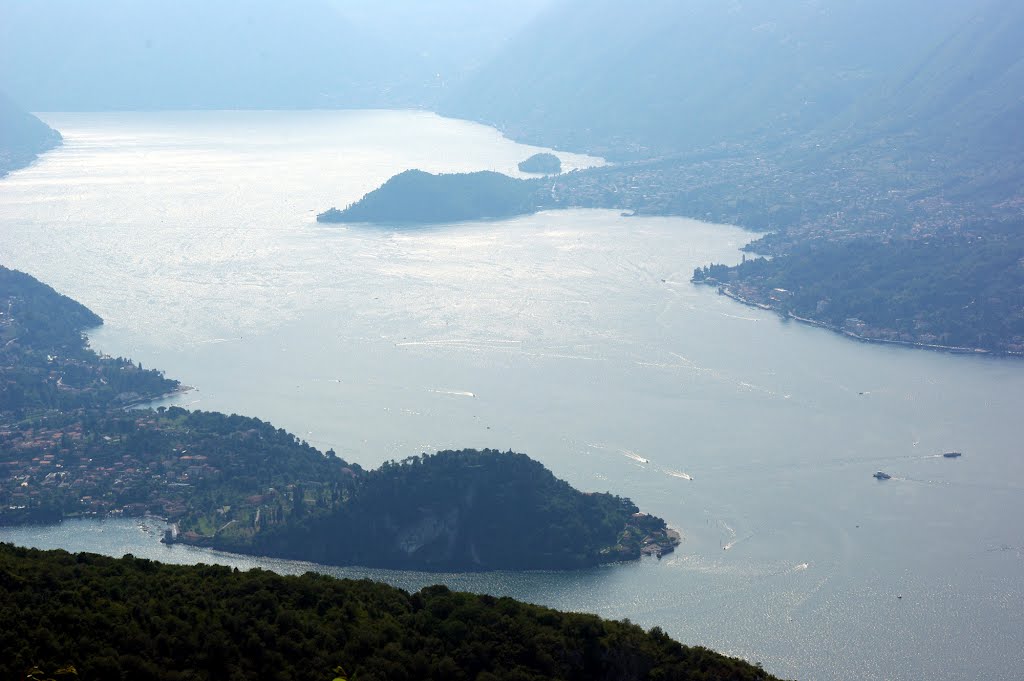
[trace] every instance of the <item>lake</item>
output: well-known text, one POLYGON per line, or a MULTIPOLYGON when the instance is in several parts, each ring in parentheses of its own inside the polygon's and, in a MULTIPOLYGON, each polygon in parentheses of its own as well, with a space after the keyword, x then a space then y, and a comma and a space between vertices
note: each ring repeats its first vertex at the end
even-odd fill
MULTIPOLYGON (((350 203, 401 170, 516 172, 515 165, 540 149, 514 143, 487 127, 418 111, 43 114, 67 141, 34 165, 0 180, 0 263, 28 272, 93 309, 107 321, 89 339, 100 352, 130 357, 196 388, 166 403, 257 416, 362 466, 445 448, 486 447, 526 452, 578 488, 626 495, 682 532, 684 544, 671 556, 579 572, 457 575, 328 568, 158 544, 158 524, 124 520, 70 522, 56 527, 0 528, 0 542, 156 558, 370 577, 413 589, 435 582, 660 627, 680 640, 759 662, 776 675, 809 679, 1010 678, 1024 668, 1024 425, 1024 362, 862 344, 746 307, 688 281, 695 266, 737 262, 750 232, 681 218, 625 217, 614 211, 557 211, 509 220, 410 228, 318 225, 315 213, 350 203), (887 482, 871 478, 876 469, 893 475, 887 482)), ((557 152, 568 169, 600 164, 602 160, 557 152)))

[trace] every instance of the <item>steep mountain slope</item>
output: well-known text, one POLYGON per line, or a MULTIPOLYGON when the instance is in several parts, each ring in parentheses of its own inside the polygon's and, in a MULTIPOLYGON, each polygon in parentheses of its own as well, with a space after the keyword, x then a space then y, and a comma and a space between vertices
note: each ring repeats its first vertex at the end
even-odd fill
POLYGON ((556 178, 551 193, 558 205, 628 208, 642 213, 687 215, 772 230, 750 248, 781 258, 727 272, 743 297, 789 312, 788 301, 769 303, 777 286, 793 291, 797 315, 838 327, 832 314, 863 321, 860 337, 927 344, 957 344, 1003 352, 1019 352, 1024 343, 1019 326, 1019 264, 1010 254, 1019 252, 1024 204, 1024 139, 1019 129, 1024 116, 1024 5, 1010 0, 951 2, 856 0, 840 3, 809 0, 655 1, 629 6, 609 0, 562 0, 450 103, 451 111, 498 124, 511 134, 537 143, 585 148, 627 162, 556 178), (875 276, 881 267, 916 274, 922 262, 943 276, 875 276), (979 291, 981 303, 957 304, 964 291, 979 291), (810 257, 795 257, 813 244, 810 257))
POLYGON ((633 5, 614 0, 563 0, 528 27, 516 42, 448 100, 445 111, 497 124, 513 134, 535 141, 620 155, 652 156, 669 151, 689 151, 728 142, 748 142, 754 138, 769 145, 833 119, 858 99, 887 81, 899 67, 944 36, 969 10, 956 0, 889 2, 882 0, 830 3, 801 0, 686 0, 657 0, 633 5))
POLYGON ((898 147, 910 165, 945 164, 943 188, 946 198, 998 201, 1013 195, 1020 189, 1020 178, 1024 172, 1024 138, 1018 129, 1024 117, 1024 6, 1012 0, 996 0, 983 4, 938 43, 872 95, 866 97, 820 133, 823 140, 831 137, 831 146, 841 149, 868 149, 880 139, 898 147))

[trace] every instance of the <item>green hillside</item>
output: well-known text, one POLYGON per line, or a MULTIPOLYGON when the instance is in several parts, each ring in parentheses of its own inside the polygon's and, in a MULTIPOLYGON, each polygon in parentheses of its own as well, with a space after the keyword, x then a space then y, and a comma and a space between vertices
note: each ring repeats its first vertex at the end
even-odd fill
MULTIPOLYGON (((308 515, 254 534, 242 523, 236 532, 226 531, 207 537, 186 537, 186 541, 226 549, 326 563, 423 570, 570 569, 641 557, 642 552, 658 555, 672 551, 679 540, 662 519, 644 514, 629 500, 605 493, 581 493, 525 455, 508 452, 466 450, 440 452, 385 465, 360 477, 351 499, 325 514, 311 504, 308 515)), ((181 526, 185 531, 194 524, 187 518, 181 526)))
POLYGON ((215 566, 173 566, 127 556, 121 559, 58 551, 46 552, 0 545, 0 647, 0 679, 24 679, 178 681, 186 680, 327 681, 340 678, 355 681, 545 681, 632 681, 668 679, 683 681, 769 681, 775 677, 752 665, 702 648, 681 645, 657 628, 647 632, 629 622, 606 621, 594 615, 565 613, 508 599, 452 592, 437 585, 413 594, 371 581, 340 580, 310 573, 290 578, 257 569, 246 572, 215 566))

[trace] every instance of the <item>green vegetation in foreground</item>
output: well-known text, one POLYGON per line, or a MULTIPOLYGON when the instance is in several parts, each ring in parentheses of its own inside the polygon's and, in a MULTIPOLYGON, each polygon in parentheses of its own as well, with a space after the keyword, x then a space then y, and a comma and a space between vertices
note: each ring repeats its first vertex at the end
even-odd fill
POLYGON ((700 647, 682 646, 656 627, 648 632, 628 622, 606 621, 594 615, 561 612, 504 598, 453 592, 439 585, 412 594, 380 583, 337 579, 315 574, 287 577, 256 569, 246 572, 219 566, 173 566, 127 556, 122 559, 0 546, 0 650, 0 679, 20 679, 35 666, 48 677, 64 668, 63 678, 90 680, 121 678, 143 681, 218 680, 330 681, 339 677, 356 681, 440 681, 643 680, 648 679, 753 681, 774 679, 760 668, 700 647))
MULTIPOLYGON (((571 569, 640 557, 642 553, 657 555, 672 551, 679 540, 662 519, 641 513, 631 501, 609 494, 581 493, 523 454, 467 450, 449 451, 393 462, 359 477, 350 500, 345 497, 345 488, 336 494, 337 504, 324 503, 322 492, 311 497, 308 490, 293 497, 296 508, 284 522, 262 528, 249 511, 244 520, 222 531, 200 532, 199 522, 206 517, 190 518, 181 525, 185 541, 227 550, 278 556, 322 563, 427 570, 571 569)), ((214 524, 221 525, 228 513, 214 524)))
POLYGON ((81 330, 100 321, 90 310, 22 273, 0 269, 0 524, 57 521, 68 516, 151 513, 179 522, 178 541, 229 550, 335 563, 438 570, 573 568, 670 552, 679 541, 661 519, 641 514, 629 500, 606 494, 582 494, 524 455, 470 450, 410 458, 369 473, 258 419, 177 408, 125 411, 124 406, 177 388, 177 383, 125 360, 100 357, 86 347, 81 330))
POLYGON ((536 181, 515 179, 500 173, 488 171, 436 175, 418 170, 408 170, 391 178, 382 186, 343 210, 333 208, 317 216, 318 222, 335 223, 419 224, 431 224, 510 217, 530 213, 537 209, 540 186, 536 181))
POLYGON ((545 152, 541 152, 531 156, 518 164, 518 168, 521 172, 539 174, 557 174, 561 173, 562 169, 561 161, 556 155, 545 152))
POLYGON ((694 281, 723 286, 723 291, 743 300, 868 340, 910 343, 954 349, 977 349, 1001 353, 1024 353, 1024 244, 1012 227, 1003 234, 998 226, 985 230, 986 237, 904 240, 888 243, 858 241, 850 243, 813 245, 770 260, 762 258, 749 259, 737 266, 714 265, 695 270, 694 281))

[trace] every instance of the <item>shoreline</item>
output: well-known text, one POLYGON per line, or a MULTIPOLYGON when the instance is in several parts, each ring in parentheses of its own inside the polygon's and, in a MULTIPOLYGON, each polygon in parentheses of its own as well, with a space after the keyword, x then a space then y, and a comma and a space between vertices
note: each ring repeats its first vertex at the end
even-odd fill
POLYGON ((172 390, 150 397, 144 397, 124 403, 120 408, 127 409, 133 409, 142 408, 140 409, 153 408, 148 406, 158 401, 170 398, 177 395, 185 394, 198 389, 194 387, 182 384, 172 390))
POLYGON ((747 299, 731 290, 728 285, 713 279, 690 282, 696 285, 716 286, 718 293, 749 307, 776 312, 784 319, 791 319, 812 326, 818 327, 862 343, 892 345, 952 354, 992 357, 1001 357, 1024 358, 1024 353, 945 345, 869 337, 845 330, 832 324, 806 317, 801 317, 790 311, 786 312, 768 304, 755 302, 747 299))

